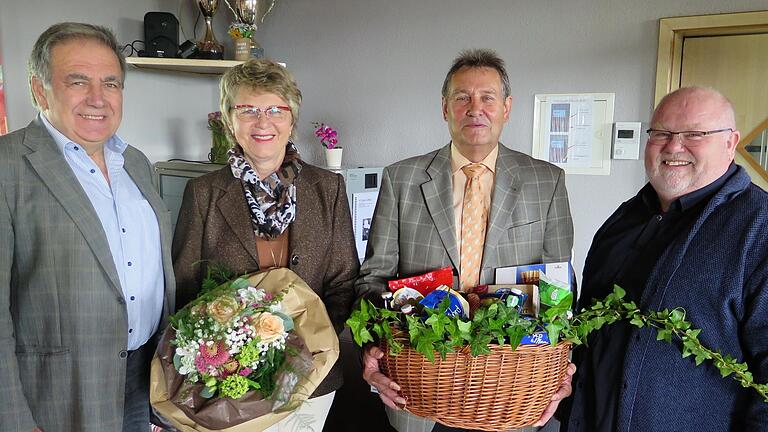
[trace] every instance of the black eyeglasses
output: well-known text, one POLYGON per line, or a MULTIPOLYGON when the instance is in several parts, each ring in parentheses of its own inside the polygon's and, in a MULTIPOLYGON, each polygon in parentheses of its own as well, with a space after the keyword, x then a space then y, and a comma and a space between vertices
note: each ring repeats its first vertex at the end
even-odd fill
POLYGON ((675 135, 680 135, 682 139, 685 143, 692 143, 701 142, 707 136, 728 131, 733 133, 734 129, 730 128, 721 129, 706 131, 684 131, 674 132, 665 130, 653 129, 649 129, 645 132, 649 135, 649 141, 655 144, 661 144, 669 142, 673 139, 675 135))

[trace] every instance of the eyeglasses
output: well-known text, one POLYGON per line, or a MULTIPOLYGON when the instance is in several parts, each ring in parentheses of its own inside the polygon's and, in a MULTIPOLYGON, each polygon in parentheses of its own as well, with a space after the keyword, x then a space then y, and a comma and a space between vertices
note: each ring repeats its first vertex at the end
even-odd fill
POLYGON ((231 108, 235 113, 236 116, 242 121, 255 121, 259 119, 262 112, 267 120, 280 121, 287 119, 291 111, 289 106, 281 106, 275 105, 264 108, 259 108, 252 105, 244 104, 236 105, 231 108))
POLYGON ((733 132, 733 128, 723 128, 725 129, 720 129, 708 131, 681 131, 677 132, 655 129, 649 129, 645 132, 649 135, 649 142, 656 144, 661 144, 669 142, 673 139, 675 135, 680 135, 683 141, 688 144, 701 142, 707 136, 728 131, 733 132))

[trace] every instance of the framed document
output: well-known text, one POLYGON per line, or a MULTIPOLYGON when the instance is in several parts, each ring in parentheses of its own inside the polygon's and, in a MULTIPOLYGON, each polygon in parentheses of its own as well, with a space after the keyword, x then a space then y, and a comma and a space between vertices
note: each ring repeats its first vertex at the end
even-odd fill
POLYGON ((586 94, 535 94, 532 157, 552 163, 564 169, 567 174, 610 175, 610 165, 611 139, 615 93, 590 93, 586 94))

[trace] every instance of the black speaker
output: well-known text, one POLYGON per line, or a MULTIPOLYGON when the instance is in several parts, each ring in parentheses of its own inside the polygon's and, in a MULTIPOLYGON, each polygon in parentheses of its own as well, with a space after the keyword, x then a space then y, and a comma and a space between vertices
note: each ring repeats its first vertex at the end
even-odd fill
POLYGON ((145 48, 144 52, 144 56, 149 57, 169 57, 173 58, 178 57, 179 46, 178 39, 178 30, 179 24, 176 18, 173 14, 164 12, 147 12, 144 17, 145 48))

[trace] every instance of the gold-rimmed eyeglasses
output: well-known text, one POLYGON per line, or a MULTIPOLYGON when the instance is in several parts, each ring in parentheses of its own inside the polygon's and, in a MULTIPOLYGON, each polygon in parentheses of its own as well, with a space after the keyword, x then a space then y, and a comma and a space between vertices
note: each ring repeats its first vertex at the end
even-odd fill
POLYGON ((675 135, 679 135, 685 144, 697 143, 703 141, 707 136, 724 132, 733 132, 735 129, 728 128, 706 131, 680 131, 676 132, 650 128, 646 132, 649 136, 649 142, 656 144, 664 144, 669 142, 673 139, 675 135))
POLYGON ((240 121, 257 121, 263 113, 267 120, 280 121, 287 119, 291 112, 290 106, 273 105, 264 108, 260 108, 252 105, 244 104, 235 105, 231 108, 240 121))

